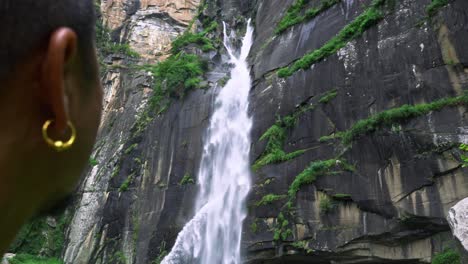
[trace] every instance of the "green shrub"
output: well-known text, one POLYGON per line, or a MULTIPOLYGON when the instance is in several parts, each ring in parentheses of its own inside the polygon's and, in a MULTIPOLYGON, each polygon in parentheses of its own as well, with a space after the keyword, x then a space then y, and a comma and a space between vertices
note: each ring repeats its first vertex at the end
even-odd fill
POLYGON ((460 264, 460 257, 458 253, 455 250, 451 249, 446 249, 446 250, 435 255, 432 261, 432 264, 460 264))
POLYGON ((258 222, 257 224, 258 219, 255 219, 251 225, 250 224, 250 229, 252 233, 257 233, 258 231, 258 222))
POLYGON ((303 240, 301 241, 297 241, 291 244, 292 247, 303 250, 308 254, 312 254, 313 252, 313 250, 309 248, 308 243, 307 241, 303 240))
POLYGON ((112 54, 122 54, 131 57, 135 58, 139 58, 140 56, 136 51, 132 50, 129 44, 112 42, 110 35, 110 31, 107 27, 103 25, 102 21, 98 21, 96 24, 96 46, 101 59, 106 56, 112 54))
POLYGON ((127 148, 124 152, 124 154, 128 155, 129 154, 139 146, 137 145, 139 144, 135 143, 133 144, 127 148))
POLYGON ((281 200, 287 198, 287 195, 286 195, 268 194, 264 196, 263 195, 262 199, 255 204, 257 206, 261 206, 270 204, 276 201, 281 200))
POLYGON ((427 12, 429 17, 434 16, 438 11, 440 9, 445 6, 449 3, 449 0, 432 0, 430 4, 427 6, 426 11, 427 12))
POLYGON ((119 264, 126 264, 127 262, 127 258, 124 252, 120 251, 116 251, 110 259, 111 264, 112 263, 119 264))
POLYGON ((49 258, 39 257, 27 254, 17 254, 14 258, 9 260, 9 264, 62 264, 63 262, 57 259, 53 258, 49 258))
POLYGON ((374 115, 366 119, 360 120, 356 123, 348 130, 336 134, 335 136, 342 139, 343 144, 349 144, 358 137, 365 134, 373 132, 382 127, 388 127, 393 125, 396 123, 400 123, 412 118, 418 117, 427 114, 432 111, 439 111, 445 107, 451 106, 466 105, 468 104, 468 95, 465 94, 461 96, 441 99, 430 103, 414 105, 404 105, 400 107, 387 110, 374 115))
POLYGON ((278 119, 275 124, 268 129, 260 138, 260 141, 264 140, 268 140, 265 150, 260 157, 254 164, 252 168, 255 171, 266 165, 271 164, 283 162, 293 159, 301 155, 307 151, 305 150, 299 150, 287 153, 283 150, 283 145, 285 144, 286 136, 286 131, 291 128, 295 126, 297 122, 300 115, 315 108, 313 105, 306 105, 301 107, 291 115, 283 117, 282 119, 278 119))
POLYGON ((139 58, 140 56, 137 52, 132 49, 131 48, 129 44, 124 44, 112 42, 110 43, 108 43, 107 46, 102 47, 100 48, 104 48, 106 53, 115 54, 121 54, 134 58, 139 58))
POLYGON ((189 175, 191 174, 186 173, 182 179, 179 183, 179 185, 184 186, 182 185, 193 184, 195 183, 195 180, 189 175))
POLYGON ((336 89, 328 92, 319 99, 319 102, 323 104, 327 104, 328 103, 337 96, 337 91, 336 89))
POLYGON ((151 109, 162 109, 164 99, 170 97, 183 98, 186 92, 195 88, 200 88, 200 84, 202 81, 202 77, 207 69, 207 63, 198 56, 193 54, 187 54, 183 52, 171 56, 164 61, 154 65, 148 65, 144 68, 154 75, 154 94, 150 102, 151 109))
POLYGON ((125 192, 129 189, 129 185, 133 182, 134 174, 130 174, 132 175, 129 175, 126 179, 121 185, 119 188, 119 192, 125 192))
POLYGON ((289 28, 297 24, 305 22, 310 20, 314 18, 321 13, 336 4, 340 2, 340 0, 322 0, 322 1, 319 7, 306 10, 304 15, 301 14, 307 4, 307 0, 297 0, 288 10, 286 14, 279 23, 275 30, 275 34, 279 35, 289 28))
POLYGON ((382 0, 374 0, 373 4, 353 21, 342 29, 339 33, 320 48, 312 52, 305 55, 300 59, 296 61, 290 66, 279 69, 277 73, 279 77, 284 78, 289 77, 299 70, 307 70, 315 63, 327 57, 336 53, 340 49, 344 47, 349 41, 362 35, 368 28, 377 23, 383 18, 383 14, 379 7, 385 2, 382 0))
POLYGON ((276 241, 283 240, 283 241, 287 239, 288 237, 292 235, 292 231, 289 227, 288 229, 289 223, 289 221, 285 218, 283 213, 281 212, 280 212, 277 218, 276 222, 276 226, 274 230, 274 232, 273 239, 276 241))
POLYGON ((195 44, 201 47, 202 51, 206 52, 215 49, 214 45, 211 39, 207 38, 206 35, 210 32, 214 31, 218 27, 218 23, 214 20, 205 30, 199 33, 193 33, 189 31, 185 32, 175 39, 172 43, 172 49, 171 51, 174 55, 178 53, 186 46, 190 44, 195 44))
POLYGON ((93 167, 99 164, 99 163, 96 159, 92 158, 90 158, 89 161, 89 165, 93 167))
POLYGON ((295 200, 297 193, 302 186, 307 184, 311 184, 315 182, 318 176, 322 176, 331 173, 333 168, 341 168, 349 171, 353 171, 352 170, 351 166, 342 160, 334 159, 324 161, 320 160, 312 162, 307 168, 298 175, 290 186, 288 192, 288 194, 290 201, 295 200))
POLYGON ((351 195, 350 194, 346 194, 336 193, 338 194, 334 194, 332 197, 333 199, 342 200, 347 200, 351 199, 351 195))
POLYGON ((112 178, 116 177, 120 172, 120 165, 117 165, 112 172, 111 177, 112 178))
POLYGON ((335 206, 334 202, 327 195, 323 195, 320 197, 319 204, 319 208, 321 213, 327 213, 332 210, 335 206))
POLYGON ((468 155, 465 154, 468 152, 468 145, 464 144, 461 144, 459 147, 460 150, 466 153, 461 155, 462 162, 462 164, 463 162, 462 167, 468 167, 468 155))
POLYGON ((56 226, 52 227, 47 224, 47 217, 42 217, 33 219, 23 225, 12 244, 10 246, 8 251, 25 255, 41 255, 45 257, 59 257, 64 246, 65 232, 69 225, 71 220, 71 217, 66 211, 60 215, 53 218, 56 220, 56 226))
POLYGON ((153 264, 160 264, 168 253, 166 249, 166 243, 167 242, 163 241, 160 246, 159 248, 159 252, 157 257, 150 263, 153 264))

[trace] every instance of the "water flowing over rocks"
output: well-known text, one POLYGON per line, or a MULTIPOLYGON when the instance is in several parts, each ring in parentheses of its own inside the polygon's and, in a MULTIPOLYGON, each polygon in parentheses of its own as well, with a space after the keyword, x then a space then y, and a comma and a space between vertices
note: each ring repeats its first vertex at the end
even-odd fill
POLYGON ((249 158, 250 144, 250 132, 252 125, 252 120, 248 115, 248 96, 252 84, 248 65, 246 60, 251 48, 253 36, 253 30, 249 20, 239 56, 235 56, 227 33, 226 24, 224 24, 224 45, 230 57, 229 62, 234 65, 231 74, 232 78, 221 89, 214 102, 215 108, 207 132, 198 177, 199 192, 196 203, 196 214, 179 234, 171 253, 163 260, 162 264, 193 263, 241 264, 240 245, 242 233, 242 225, 246 215, 245 201, 251 187, 251 178, 249 158))

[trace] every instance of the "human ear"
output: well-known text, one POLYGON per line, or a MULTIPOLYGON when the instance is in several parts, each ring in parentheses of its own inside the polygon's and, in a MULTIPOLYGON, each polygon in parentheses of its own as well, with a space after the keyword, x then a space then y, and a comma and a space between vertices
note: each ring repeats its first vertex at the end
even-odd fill
POLYGON ((44 105, 50 112, 53 116, 49 117, 54 121, 54 129, 59 134, 64 134, 67 128, 67 122, 69 121, 68 110, 68 100, 65 88, 65 76, 68 65, 76 54, 77 52, 77 35, 71 28, 63 27, 54 31, 50 36, 47 49, 44 55, 42 67, 40 74, 41 75, 40 88, 41 100, 44 105))

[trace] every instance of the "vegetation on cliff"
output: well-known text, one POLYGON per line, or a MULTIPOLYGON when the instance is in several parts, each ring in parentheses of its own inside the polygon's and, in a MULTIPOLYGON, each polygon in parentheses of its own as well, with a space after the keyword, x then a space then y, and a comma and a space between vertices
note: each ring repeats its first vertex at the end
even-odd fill
POLYGON ((432 111, 439 111, 445 107, 452 107, 462 105, 468 105, 468 94, 465 95, 440 99, 430 103, 419 104, 415 105, 404 105, 400 107, 387 110, 373 115, 368 118, 360 120, 354 124, 351 128, 345 131, 339 132, 332 136, 321 137, 321 142, 326 141, 330 139, 337 138, 341 139, 344 145, 350 144, 354 140, 363 135, 371 133, 383 127, 390 127, 395 124, 399 124, 413 118, 425 115, 432 111))
POLYGON ((286 138, 286 131, 288 127, 283 121, 279 120, 263 134, 260 140, 267 140, 267 145, 265 150, 261 157, 255 162, 253 166, 253 170, 257 170, 264 166, 269 164, 282 162, 293 159, 303 154, 306 150, 298 150, 293 152, 287 153, 283 150, 283 146, 286 138))
POLYGON ((298 175, 296 177, 290 186, 288 192, 289 200, 292 201, 296 199, 296 195, 299 190, 303 185, 310 184, 314 183, 318 177, 332 173, 337 173, 343 170, 350 171, 354 171, 354 168, 346 162, 342 160, 338 159, 331 159, 327 160, 319 160, 311 162, 309 166, 298 175))
POLYGON ((468 150, 468 145, 466 144, 461 144, 459 147, 459 149, 465 154, 461 154, 461 157, 463 164, 462 166, 464 167, 468 167, 468 154, 467 156, 468 150))
POLYGON ((207 37, 208 33, 215 31, 219 24, 215 21, 212 21, 204 30, 198 33, 194 33, 190 31, 187 31, 175 39, 172 43, 172 51, 171 49, 172 54, 178 54, 185 47, 191 44, 196 44, 194 45, 200 46, 201 50, 205 52, 215 49, 213 42, 213 40, 207 37))
MULTIPOLYGON (((268 141, 264 151, 261 155, 255 162, 252 168, 256 171, 269 164, 281 163, 296 158, 308 150, 306 149, 301 149, 287 153, 283 150, 288 130, 293 128, 297 123, 301 115, 315 109, 315 104, 306 104, 299 107, 290 115, 285 116, 281 118, 279 116, 274 124, 260 137, 260 141, 268 141)), ((319 98, 318 102, 322 104, 327 104, 336 97, 338 93, 336 88, 325 93, 319 98)))
POLYGON ((15 259, 20 263, 33 263, 31 262, 25 262, 26 260, 31 261, 35 259, 31 256, 43 256, 44 261, 48 258, 59 258, 61 253, 65 239, 65 230, 68 226, 71 220, 71 216, 68 212, 64 212, 55 217, 43 217, 34 219, 24 225, 21 229, 13 243, 10 245, 9 252, 15 252, 19 256, 15 259))
POLYGON ((291 66, 287 66, 279 69, 277 73, 279 77, 284 78, 289 77, 299 70, 307 70, 315 63, 331 55, 335 54, 338 50, 342 48, 350 41, 360 36, 369 28, 374 25, 382 19, 384 15, 380 7, 384 5, 385 0, 375 0, 369 8, 368 8, 353 21, 342 29, 339 33, 320 48, 312 52, 305 55, 300 59, 294 62, 291 66))
POLYGON ((35 256, 27 254, 18 254, 13 258, 9 260, 9 264, 62 264, 63 262, 55 258, 51 258, 35 256))
MULTIPOLYGON (((216 30, 219 24, 215 21, 205 22, 205 29, 198 33, 191 32, 191 25, 188 30, 175 39, 172 43, 171 55, 165 60, 156 64, 147 65, 143 68, 153 74, 154 78, 154 82, 153 86, 154 92, 150 102, 150 109, 159 113, 164 112, 170 103, 170 98, 175 98, 182 99, 189 90, 203 87, 202 83, 204 74, 208 71, 208 62, 199 55, 185 52, 184 48, 191 44, 199 46, 202 51, 205 52, 215 49, 214 41, 206 36, 216 30)), ((203 3, 200 8, 199 15, 205 6, 203 3)), ((198 18, 197 15, 191 24, 198 18)))
POLYGON ((153 65, 148 65, 144 68, 153 74, 154 78, 154 94, 150 102, 151 108, 159 110, 163 109, 167 101, 163 100, 172 97, 179 98, 183 98, 188 91, 194 88, 200 88, 203 74, 207 71, 207 63, 197 55, 192 54, 188 54, 184 52, 179 52, 178 54, 171 56, 164 61, 153 65))
MULTIPOLYGON (((101 63, 101 67, 105 67, 102 61, 107 56, 111 54, 120 54, 125 55, 129 57, 135 58, 139 58, 141 56, 137 52, 132 49, 128 43, 119 43, 111 40, 110 30, 103 24, 101 16, 97 21, 95 28, 96 34, 96 45, 98 52, 99 58, 101 63)), ((100 15, 100 10, 98 7, 95 11, 100 15)))
POLYGON ((186 173, 183 177, 179 183, 180 186, 182 186, 190 184, 195 184, 195 181, 190 174, 186 173))
POLYGON ((289 226, 289 221, 287 220, 282 212, 280 212, 276 220, 276 226, 274 230, 273 237, 274 240, 277 241, 281 240, 283 241, 293 234, 291 229, 287 226, 289 226))
POLYGON ((275 34, 279 35, 294 25, 308 21, 314 18, 321 13, 326 10, 338 3, 342 0, 323 0, 318 7, 312 8, 307 9, 303 14, 301 14, 305 8, 307 4, 308 0, 298 0, 292 4, 288 10, 286 14, 279 23, 275 30, 275 34))
POLYGON ((427 12, 430 17, 435 15, 439 10, 440 9, 445 6, 449 3, 449 0, 432 0, 430 4, 427 6, 426 10, 427 12))
POLYGON ((432 264, 460 264, 460 257, 458 253, 455 250, 451 249, 447 249, 442 252, 435 255, 432 261, 432 264))
POLYGON ((270 204, 276 201, 278 201, 287 198, 287 196, 286 195, 268 194, 264 196, 263 196, 260 201, 259 201, 254 205, 259 206, 261 206, 270 204))

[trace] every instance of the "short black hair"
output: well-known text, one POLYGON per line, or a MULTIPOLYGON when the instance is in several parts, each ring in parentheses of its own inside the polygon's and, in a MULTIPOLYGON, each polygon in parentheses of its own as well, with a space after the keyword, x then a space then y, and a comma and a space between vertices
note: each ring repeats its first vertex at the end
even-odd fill
POLYGON ((68 27, 74 30, 78 36, 78 48, 80 55, 87 56, 94 52, 95 18, 95 5, 94 0, 0 0, 0 79, 11 73, 14 68, 21 62, 25 60, 41 47, 47 47, 48 41, 53 31, 60 27, 68 27))

